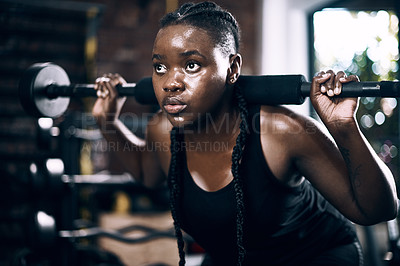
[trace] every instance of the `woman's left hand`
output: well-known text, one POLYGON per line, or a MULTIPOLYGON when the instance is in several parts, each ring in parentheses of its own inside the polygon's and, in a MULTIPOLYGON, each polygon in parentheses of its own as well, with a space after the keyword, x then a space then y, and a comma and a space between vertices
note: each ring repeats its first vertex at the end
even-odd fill
POLYGON ((358 105, 358 98, 349 98, 335 97, 342 92, 342 85, 351 82, 359 82, 358 76, 354 75, 347 76, 342 70, 336 74, 332 70, 328 70, 327 72, 322 71, 315 76, 312 81, 310 97, 312 103, 316 111, 325 125, 329 128, 329 126, 339 127, 355 122, 355 115, 358 105))

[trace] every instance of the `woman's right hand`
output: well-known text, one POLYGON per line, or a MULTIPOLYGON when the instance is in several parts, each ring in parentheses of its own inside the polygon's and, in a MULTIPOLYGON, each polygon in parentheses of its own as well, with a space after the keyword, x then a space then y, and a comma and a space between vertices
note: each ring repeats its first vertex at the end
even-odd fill
POLYGON ((97 92, 98 98, 93 106, 92 113, 95 118, 100 126, 105 127, 112 124, 116 120, 117 120, 121 111, 122 107, 126 101, 126 97, 118 97, 118 92, 116 88, 117 84, 126 84, 126 81, 118 74, 112 74, 110 73, 96 79, 94 88, 97 92))

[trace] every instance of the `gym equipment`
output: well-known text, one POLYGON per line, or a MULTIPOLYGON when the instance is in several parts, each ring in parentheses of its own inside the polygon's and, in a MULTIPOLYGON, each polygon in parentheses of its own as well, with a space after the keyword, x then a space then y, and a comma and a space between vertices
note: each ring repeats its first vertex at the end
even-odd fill
MULTIPOLYGON (((94 89, 95 84, 79 84, 71 85, 69 78, 64 69, 57 65, 52 63, 36 63, 29 67, 24 73, 19 83, 19 95, 20 101, 23 107, 28 114, 38 117, 49 117, 54 118, 63 114, 68 107, 70 101, 70 97, 97 97, 96 92, 94 89)), ((134 96, 137 101, 143 104, 157 104, 155 95, 152 89, 152 85, 151 78, 144 78, 136 84, 132 83, 117 87, 118 91, 121 96, 134 96)))
POLYGON ((98 237, 106 237, 122 242, 132 244, 140 243, 148 241, 159 238, 171 238, 175 239, 175 233, 173 228, 166 230, 160 230, 152 228, 147 226, 141 225, 133 225, 126 227, 115 230, 105 229, 98 227, 85 228, 81 229, 73 230, 62 230, 58 232, 58 236, 62 238, 73 239, 85 238, 98 237), (123 234, 131 233, 134 231, 141 232, 146 234, 144 236, 132 237, 128 237, 123 234))
POLYGON ((387 263, 388 266, 400 265, 400 236, 397 217, 396 219, 391 220, 387 221, 388 237, 389 247, 384 257, 384 259, 387 263))
POLYGON ((37 163, 33 162, 30 164, 29 171, 29 181, 30 187, 34 192, 39 193, 45 192, 56 194, 64 190, 62 190, 64 186, 87 185, 135 185, 136 182, 131 175, 127 174, 114 175, 106 174, 82 175, 68 175, 64 173, 64 164, 62 160, 58 158, 49 158, 37 163))
MULTIPOLYGON (((90 224, 89 223, 85 224, 81 221, 75 230, 57 230, 56 220, 50 215, 43 211, 37 211, 33 217, 33 226, 31 234, 34 236, 32 243, 38 248, 44 248, 55 244, 58 238, 75 240, 78 239, 98 237, 107 237, 122 242, 132 244, 142 243, 145 242, 160 238, 175 238, 175 233, 173 228, 162 230, 157 229, 142 225, 133 225, 114 230, 97 227, 90 224), (125 234, 131 233, 134 232, 138 232, 143 233, 138 236, 126 236, 125 234)), ((188 236, 184 236, 188 239, 192 239, 188 236)))
MULTIPOLYGON (((28 68, 22 77, 19 86, 19 94, 22 105, 28 114, 41 117, 57 117, 63 114, 66 110, 69 103, 70 97, 96 97, 96 92, 94 89, 95 84, 71 84, 67 74, 60 66, 52 63, 37 63, 28 68)), ((268 75, 266 76, 239 76, 238 83, 242 88, 244 96, 248 102, 258 104, 270 105, 279 104, 302 104, 307 96, 309 96, 311 83, 307 82, 303 75, 268 75)), ((365 82, 356 82, 344 84, 342 92, 338 97, 400 97, 400 82, 392 81, 385 81, 375 82, 367 81, 365 82)), ((152 82, 150 76, 142 79, 137 83, 130 83, 116 87, 120 96, 133 96, 139 103, 146 104, 158 104, 152 86, 152 82)))
MULTIPOLYGON (((32 241, 37 248, 45 248, 55 244, 58 239, 64 239, 75 240, 84 238, 105 237, 126 243, 133 244, 145 242, 160 238, 175 238, 175 232, 173 228, 161 230, 141 225, 135 225, 129 226, 115 230, 106 229, 94 226, 81 220, 75 220, 73 230, 57 230, 57 224, 55 218, 51 215, 43 211, 37 211, 33 216, 30 222, 32 226, 30 234, 32 241), (138 236, 127 236, 125 235, 134 231, 142 233, 138 236)), ((93 185, 129 185, 136 184, 134 180, 129 174, 115 175, 98 174, 96 175, 70 175, 64 174, 64 164, 62 160, 57 158, 49 158, 41 163, 32 163, 29 168, 31 182, 33 187, 37 192, 52 191, 52 193, 60 193, 60 186, 93 185)), ((185 236, 186 240, 191 240, 190 236, 185 236)))

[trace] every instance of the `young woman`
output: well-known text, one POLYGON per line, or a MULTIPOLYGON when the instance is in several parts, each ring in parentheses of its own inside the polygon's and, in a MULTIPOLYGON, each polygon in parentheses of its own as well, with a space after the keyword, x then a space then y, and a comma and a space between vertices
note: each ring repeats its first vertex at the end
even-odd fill
POLYGON ((353 98, 337 98, 343 83, 359 81, 356 76, 346 76, 342 71, 336 74, 332 71, 322 72, 313 78, 310 98, 312 103, 331 136, 326 135, 317 122, 280 106, 253 106, 246 103, 237 84, 243 60, 239 53, 240 33, 239 26, 232 15, 210 1, 196 4, 186 4, 163 18, 153 46, 153 85, 161 111, 155 115, 149 123, 145 140, 139 139, 123 126, 118 117, 125 98, 118 98, 115 85, 126 82, 117 74, 106 75, 95 82, 99 97, 92 111, 106 139, 111 142, 129 143, 131 148, 117 151, 121 160, 133 176, 148 186, 155 187, 168 181, 171 195, 171 210, 175 225, 180 257, 180 265, 184 265, 184 246, 181 229, 192 236, 208 253, 203 265, 362 265, 362 256, 355 231, 351 222, 368 225, 395 218, 397 211, 397 197, 393 176, 376 155, 359 130, 355 117, 358 101, 353 98))

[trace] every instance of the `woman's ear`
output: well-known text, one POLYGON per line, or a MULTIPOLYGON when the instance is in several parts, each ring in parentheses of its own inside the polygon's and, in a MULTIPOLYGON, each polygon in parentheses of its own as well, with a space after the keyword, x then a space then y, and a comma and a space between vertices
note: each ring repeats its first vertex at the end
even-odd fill
POLYGON ((230 66, 228 70, 227 81, 228 84, 232 85, 236 82, 240 75, 242 63, 242 57, 238 52, 237 54, 231 55, 229 61, 230 59, 230 66))

